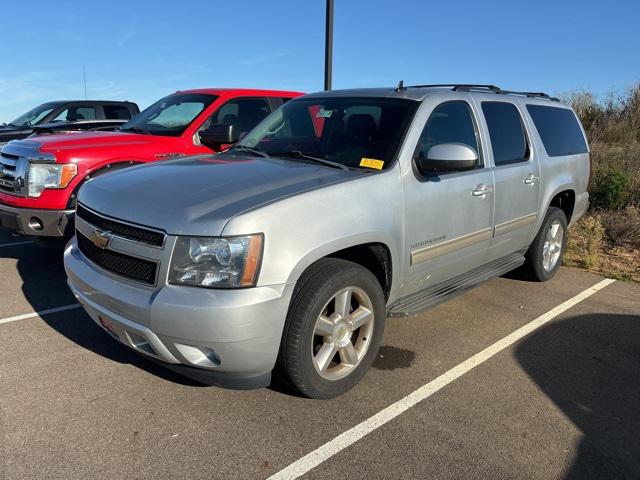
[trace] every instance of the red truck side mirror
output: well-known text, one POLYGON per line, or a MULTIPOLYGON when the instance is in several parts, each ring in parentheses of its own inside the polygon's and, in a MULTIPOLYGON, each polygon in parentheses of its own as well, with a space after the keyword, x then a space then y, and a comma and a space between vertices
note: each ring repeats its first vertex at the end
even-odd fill
POLYGON ((238 133, 236 128, 234 125, 226 124, 214 124, 199 133, 199 138, 201 144, 210 148, 215 151, 220 150, 220 146, 235 143, 238 139, 238 133))

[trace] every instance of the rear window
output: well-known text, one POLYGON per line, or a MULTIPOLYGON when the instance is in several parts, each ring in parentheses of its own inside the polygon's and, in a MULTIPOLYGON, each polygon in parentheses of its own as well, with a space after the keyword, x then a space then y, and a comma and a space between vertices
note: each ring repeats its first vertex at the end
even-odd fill
POLYGON ((539 133, 547 154, 552 157, 586 153, 588 150, 584 136, 581 130, 577 119, 573 111, 569 109, 537 105, 527 105, 527 109, 539 133))
POLYGON ((523 161, 527 160, 528 154, 528 146, 520 114, 517 109, 513 104, 505 102, 482 102, 482 109, 487 125, 490 137, 495 165, 500 165, 523 161))
POLYGON ((131 119, 131 115, 129 110, 127 107, 119 105, 103 105, 104 114, 106 119, 121 119, 126 120, 131 119))

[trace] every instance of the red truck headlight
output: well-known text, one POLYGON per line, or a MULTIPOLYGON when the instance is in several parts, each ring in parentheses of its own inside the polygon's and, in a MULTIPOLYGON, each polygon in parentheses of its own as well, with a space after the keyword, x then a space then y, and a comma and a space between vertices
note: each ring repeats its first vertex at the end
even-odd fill
POLYGON ((77 164, 72 164, 30 163, 28 169, 27 193, 29 197, 37 198, 41 195, 42 191, 48 188, 53 189, 59 189, 66 188, 72 180, 77 174, 77 164))

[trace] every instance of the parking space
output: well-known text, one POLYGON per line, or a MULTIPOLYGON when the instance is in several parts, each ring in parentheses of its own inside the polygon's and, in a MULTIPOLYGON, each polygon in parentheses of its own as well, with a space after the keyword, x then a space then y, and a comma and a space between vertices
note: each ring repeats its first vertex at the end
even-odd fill
MULTIPOLYGON (((142 359, 106 336, 79 308, 0 323, 3 347, 0 351, 0 463, 7 478, 265 478, 275 474, 408 395, 602 280, 599 276, 563 269, 554 281, 537 285, 514 278, 499 278, 417 317, 388 319, 383 346, 373 368, 360 385, 343 396, 327 402, 300 398, 282 386, 250 391, 234 391, 201 386, 142 359)), ((640 477, 639 413, 640 289, 636 284, 614 282, 556 316, 543 325, 357 441, 349 442, 313 469, 302 470, 306 478, 571 478, 640 477)), ((75 303, 65 284, 60 251, 16 245, 0 247, 0 319, 75 303)), ((2 233, 0 244, 11 243, 12 237, 2 233)))

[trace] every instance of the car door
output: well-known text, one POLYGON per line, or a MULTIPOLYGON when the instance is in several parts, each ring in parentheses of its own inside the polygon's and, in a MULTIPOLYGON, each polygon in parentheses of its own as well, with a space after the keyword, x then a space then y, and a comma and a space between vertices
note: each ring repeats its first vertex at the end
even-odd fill
POLYGON ((533 236, 536 223, 540 190, 540 180, 538 156, 530 140, 519 104, 505 101, 498 101, 493 100, 480 100, 480 109, 482 113, 482 119, 488 133, 489 155, 495 181, 495 229, 489 255, 491 261, 527 247, 533 236))
MULTIPOLYGON (((271 105, 267 97, 238 97, 230 100, 222 105, 199 127, 194 136, 194 144, 200 151, 197 153, 209 153, 212 151, 207 147, 201 145, 199 138, 199 132, 206 129, 213 124, 230 124, 234 125, 240 137, 245 135, 271 113, 271 105)), ((221 145, 221 150, 229 146, 227 145, 221 145)))
MULTIPOLYGON (((474 105, 467 101, 453 100, 435 106, 429 114, 415 149, 413 171, 404 175, 405 219, 405 250, 409 257, 406 264, 404 294, 410 294, 464 273, 484 263, 492 235, 494 174, 485 165, 474 105), (420 175, 415 168, 415 158, 427 155, 430 148, 440 143, 463 143, 478 152, 479 159, 475 169, 462 172, 445 172, 427 177, 420 175)), ((415 121, 419 122, 420 111, 415 121)))

